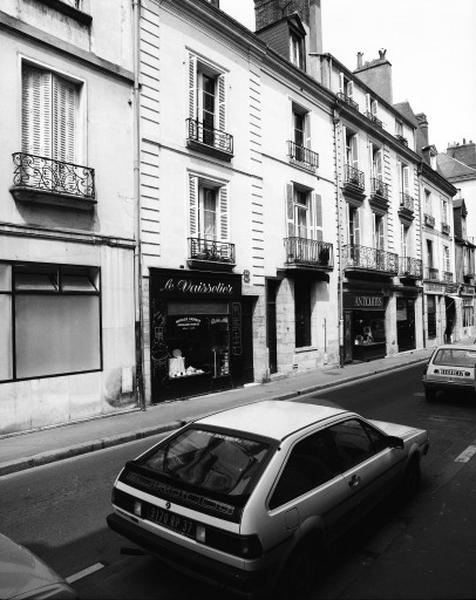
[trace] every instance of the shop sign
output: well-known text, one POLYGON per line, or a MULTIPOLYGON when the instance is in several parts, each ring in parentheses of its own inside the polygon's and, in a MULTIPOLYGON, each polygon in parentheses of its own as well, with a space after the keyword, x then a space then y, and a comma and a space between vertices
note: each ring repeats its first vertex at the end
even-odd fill
POLYGON ((241 356, 242 352, 241 325, 241 304, 237 302, 233 302, 231 306, 231 351, 234 356, 241 356))
POLYGON ((175 324, 179 329, 188 331, 197 329, 201 324, 201 319, 196 317, 183 317, 176 319, 175 324))
POLYGON ((184 272, 177 274, 171 271, 163 273, 156 271, 151 275, 151 290, 153 295, 161 295, 162 297, 181 298, 203 297, 204 298, 233 298, 241 295, 241 279, 235 276, 232 278, 212 276, 208 276, 204 274, 188 274, 184 272))
POLYGON ((475 290, 474 286, 466 285, 463 284, 461 287, 460 291, 461 295, 469 295, 473 296, 475 292, 475 290))
POLYGON ((445 286, 441 284, 430 282, 425 282, 424 285, 424 292, 426 293, 430 292, 443 294, 446 290, 445 286))
POLYGON ((348 294, 344 294, 344 308, 348 309, 363 310, 384 310, 384 297, 379 295, 368 295, 348 294))
POLYGON ((456 284, 448 284, 446 288, 446 293, 451 294, 457 294, 458 292, 458 285, 456 284))

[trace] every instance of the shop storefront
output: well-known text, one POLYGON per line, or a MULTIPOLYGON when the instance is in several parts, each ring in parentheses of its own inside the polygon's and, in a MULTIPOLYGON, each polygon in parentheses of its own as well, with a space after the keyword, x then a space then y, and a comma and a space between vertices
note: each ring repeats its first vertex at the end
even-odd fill
POLYGON ((183 397, 229 388, 251 379, 252 349, 250 335, 243 343, 243 332, 251 328, 251 312, 248 304, 241 294, 241 279, 239 275, 170 270, 150 269, 151 343, 151 370, 152 402, 156 403, 167 399, 183 397))
POLYGON ((366 361, 386 356, 386 339, 385 322, 386 300, 383 294, 364 294, 347 292, 343 294, 344 317, 344 362, 361 361, 366 361))
POLYGON ((416 294, 415 297, 407 296, 397 296, 396 301, 397 323, 397 336, 398 348, 399 352, 411 350, 416 348, 415 314, 415 308, 416 294))

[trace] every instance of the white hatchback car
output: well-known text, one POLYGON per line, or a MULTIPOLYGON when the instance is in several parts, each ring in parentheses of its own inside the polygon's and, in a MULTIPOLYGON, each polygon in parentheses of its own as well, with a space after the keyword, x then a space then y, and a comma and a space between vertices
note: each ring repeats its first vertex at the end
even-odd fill
POLYGON ((438 391, 451 392, 469 392, 474 393, 476 390, 476 345, 442 345, 435 350, 430 358, 422 378, 426 399, 430 401, 434 399, 438 391))
POLYGON ((313 583, 319 551, 396 487, 412 492, 419 482, 421 457, 429 450, 427 431, 408 426, 372 421, 338 407, 283 401, 264 401, 228 410, 191 422, 125 465, 114 484, 112 499, 114 511, 107 519, 110 528, 155 554, 181 570, 249 597, 260 597, 278 589, 283 597, 301 598, 313 583))

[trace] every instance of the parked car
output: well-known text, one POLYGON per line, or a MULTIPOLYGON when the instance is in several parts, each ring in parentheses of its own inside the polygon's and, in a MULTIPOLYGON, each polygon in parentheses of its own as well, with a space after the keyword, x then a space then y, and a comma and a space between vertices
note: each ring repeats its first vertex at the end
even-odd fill
POLYGON ((77 598, 76 592, 63 579, 28 549, 16 543, 4 535, 0 534, 0 599, 5 600, 71 600, 77 598))
POLYGON ((125 465, 114 483, 112 497, 114 512, 106 518, 110 528, 187 573, 249 597, 259 597, 277 589, 283 597, 301 598, 313 584, 319 552, 385 496, 396 489, 409 492, 417 487, 420 474, 420 461, 429 446, 427 431, 408 426, 372 421, 338 407, 283 401, 265 401, 223 411, 188 424, 125 465))
POLYGON ((422 378, 426 399, 430 401, 435 399, 437 391, 452 392, 475 392, 476 345, 443 345, 434 350, 429 360, 422 378))

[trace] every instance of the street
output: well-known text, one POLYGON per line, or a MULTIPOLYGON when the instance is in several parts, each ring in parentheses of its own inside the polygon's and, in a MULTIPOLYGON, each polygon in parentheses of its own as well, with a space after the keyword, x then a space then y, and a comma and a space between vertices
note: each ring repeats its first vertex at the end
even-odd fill
MULTIPOLYGON (((422 365, 417 365, 298 399, 304 402, 315 402, 324 399, 360 413, 367 418, 405 423, 428 429, 430 436, 430 451, 423 463, 422 489, 417 497, 401 507, 387 502, 346 536, 331 552, 326 561, 326 575, 315 590, 311 598, 474 598, 476 594, 474 567, 476 555, 474 503, 476 496, 476 458, 466 462, 459 457, 476 439, 476 405, 471 399, 442 397, 430 405, 425 401, 421 384, 422 365)), ((122 554, 120 548, 133 546, 106 528, 105 518, 110 510, 110 494, 113 481, 124 462, 154 443, 160 435, 14 474, 2 477, 0 502, 1 532, 31 549, 65 577, 78 574, 79 579, 72 581, 81 598, 156 598, 167 599, 188 598, 201 599, 222 597, 221 593, 175 572, 151 558, 138 554, 122 554)))

